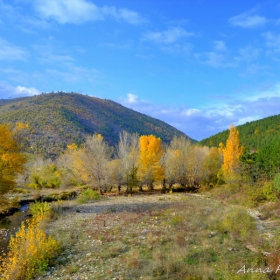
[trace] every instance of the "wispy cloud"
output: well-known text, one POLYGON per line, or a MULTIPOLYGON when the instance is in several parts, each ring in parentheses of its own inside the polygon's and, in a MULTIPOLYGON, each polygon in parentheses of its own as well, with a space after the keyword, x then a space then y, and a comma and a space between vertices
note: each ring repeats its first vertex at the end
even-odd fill
POLYGON ((236 67, 237 65, 236 61, 232 60, 224 51, 216 51, 215 49, 212 51, 194 54, 194 56, 198 61, 200 63, 208 65, 215 68, 223 68, 236 67))
POLYGON ((162 120, 171 125, 184 132, 189 136, 197 140, 203 139, 229 128, 230 124, 239 125, 273 115, 279 114, 280 102, 280 84, 277 84, 269 89, 252 93, 250 98, 246 97, 227 98, 223 99, 217 97, 216 100, 212 100, 213 104, 207 104, 198 108, 193 108, 186 106, 173 106, 154 104, 146 100, 143 100, 134 94, 127 94, 126 98, 121 98, 120 101, 123 105, 143 113, 162 120))
POLYGON ((69 83, 86 82, 93 84, 97 83, 97 81, 99 81, 101 74, 98 70, 75 65, 70 63, 69 63, 66 70, 66 68, 61 69, 63 70, 53 69, 47 69, 46 72, 47 73, 56 78, 62 79, 67 82, 69 83))
POLYGON ((194 33, 186 31, 184 28, 178 27, 170 27, 170 28, 164 31, 152 32, 148 32, 145 34, 144 34, 142 39, 147 41, 151 41, 158 44, 170 44, 174 43, 183 38, 187 37, 194 36, 194 33))
POLYGON ((238 54, 235 58, 235 60, 240 61, 250 62, 253 61, 257 60, 260 56, 262 52, 263 51, 259 48, 253 47, 250 45, 248 45, 238 50, 238 54))
POLYGON ((227 49, 226 43, 223 41, 216 41, 212 42, 214 43, 214 49, 217 51, 226 51, 227 49))
POLYGON ((135 25, 140 24, 146 20, 136 12, 128 9, 122 8, 119 9, 114 6, 107 6, 99 7, 92 2, 87 0, 59 0, 61 1, 53 0, 34 0, 35 9, 40 17, 47 20, 52 19, 56 21, 61 24, 65 24, 69 23, 76 24, 80 24, 89 21, 97 21, 104 20, 109 17, 135 25))
POLYGON ((279 55, 280 53, 280 34, 273 32, 270 31, 263 33, 262 36, 265 40, 265 43, 267 47, 268 48, 266 53, 274 57, 275 55, 279 55))
POLYGON ((137 25, 146 22, 146 19, 143 18, 136 12, 128 9, 122 8, 119 9, 114 6, 103 6, 105 7, 100 7, 99 10, 100 14, 104 16, 102 17, 108 16, 112 17, 117 20, 124 21, 130 24, 135 25, 137 25))
POLYGON ((26 60, 26 59, 28 55, 27 51, 26 51, 22 48, 18 46, 13 45, 7 41, 3 39, 0 38, 0 60, 26 60))
POLYGON ((60 47, 58 42, 48 42, 48 44, 41 45, 35 44, 32 47, 38 59, 41 63, 48 63, 46 64, 55 63, 59 63, 59 65, 74 62, 75 59, 70 55, 68 50, 60 47))
POLYGON ((252 13, 254 12, 252 9, 251 11, 240 14, 230 18, 228 21, 230 25, 245 28, 251 28, 260 27, 264 26, 267 22, 267 20, 265 17, 254 14, 252 13))
POLYGON ((100 12, 97 6, 92 3, 88 1, 82 0, 59 0, 61 1, 53 0, 35 0, 34 2, 35 8, 39 15, 41 17, 45 19, 53 19, 62 24, 68 23, 72 23, 79 24, 91 20, 102 20, 103 16, 100 12))

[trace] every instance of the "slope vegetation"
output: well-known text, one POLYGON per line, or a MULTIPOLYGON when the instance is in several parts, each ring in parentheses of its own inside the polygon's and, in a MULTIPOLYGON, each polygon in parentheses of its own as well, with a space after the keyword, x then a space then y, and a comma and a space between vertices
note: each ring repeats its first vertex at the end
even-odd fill
POLYGON ((75 93, 55 92, 29 97, 5 100, 0 100, 0 123, 10 123, 14 128, 18 122, 28 124, 29 128, 21 131, 21 142, 24 143, 25 151, 37 154, 43 154, 47 157, 54 158, 64 150, 67 145, 74 142, 80 145, 84 140, 87 134, 101 133, 110 145, 116 144, 118 140, 118 134, 123 130, 133 133, 137 132, 141 135, 146 135, 153 134, 167 143, 176 135, 179 136, 184 135, 182 132, 167 124, 161 121, 127 108, 117 103, 110 100, 96 98, 75 93))
MULTIPOLYGON (((255 151, 262 147, 262 146, 269 145, 275 141, 280 138, 280 115, 277 115, 269 117, 257 121, 249 122, 243 125, 237 126, 237 130, 239 131, 240 135, 240 144, 244 146, 247 149, 251 151, 255 151)), ((200 141, 201 145, 213 146, 217 147, 221 141, 224 145, 229 135, 229 129, 222 132, 200 141)))

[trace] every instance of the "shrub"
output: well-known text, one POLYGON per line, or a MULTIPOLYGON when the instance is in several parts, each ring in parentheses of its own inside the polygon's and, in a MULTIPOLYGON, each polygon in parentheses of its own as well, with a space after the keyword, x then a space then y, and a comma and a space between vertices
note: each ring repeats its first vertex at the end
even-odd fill
POLYGON ((267 201, 276 201, 277 199, 277 194, 274 187, 270 182, 267 182, 262 185, 263 186, 252 188, 251 193, 251 198, 255 203, 255 205, 257 205, 262 202, 267 201))
POLYGON ((59 188, 61 184, 61 178, 60 180, 61 175, 61 171, 59 170, 55 164, 48 164, 50 165, 43 166, 40 171, 36 170, 37 171, 33 170, 33 172, 29 177, 29 182, 28 187, 35 189, 50 188, 59 188))
POLYGON ((43 216, 51 213, 51 207, 49 203, 47 202, 41 202, 35 201, 34 203, 30 204, 29 209, 30 209, 30 213, 34 216, 41 215, 39 216, 43 216))
POLYGON ((280 191, 280 173, 279 173, 275 175, 273 182, 274 189, 278 191, 279 193, 280 191))
POLYGON ((6 258, 1 257, 0 261, 2 261, 0 268, 1 279, 11 280, 32 279, 37 275, 43 272, 47 268, 54 256, 60 252, 60 244, 52 237, 46 235, 44 231, 40 228, 40 224, 44 218, 40 214, 27 221, 26 225, 24 221, 15 236, 11 236, 9 244, 9 252, 6 258))
POLYGON ((246 211, 239 209, 233 209, 233 210, 227 213, 222 221, 220 225, 220 230, 228 233, 239 239, 245 240, 250 237, 255 230, 256 226, 253 216, 252 218, 246 211))
POLYGON ((100 199, 100 197, 99 193, 89 188, 88 188, 84 190, 83 190, 79 196, 78 195, 77 201, 80 203, 84 203, 90 200, 96 200, 100 199))

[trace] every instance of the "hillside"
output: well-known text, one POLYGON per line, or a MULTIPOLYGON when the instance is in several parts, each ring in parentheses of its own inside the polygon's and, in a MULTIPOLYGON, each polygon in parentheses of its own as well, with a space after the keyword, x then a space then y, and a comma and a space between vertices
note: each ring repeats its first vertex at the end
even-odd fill
MULTIPOLYGON (((247 123, 243 125, 237 126, 237 128, 240 134, 240 144, 249 150, 254 151, 265 145, 268 145, 273 142, 280 138, 280 115, 277 115, 269 117, 263 119, 251 122, 247 122, 247 123)), ((221 142, 225 144, 229 134, 229 129, 222 132, 200 141, 201 145, 214 146, 218 146, 221 142)))
POLYGON ((64 150, 67 145, 74 142, 78 144, 82 143, 88 134, 99 133, 103 135, 108 144, 113 145, 117 144, 119 132, 125 130, 131 133, 137 132, 141 135, 146 135, 153 134, 167 143, 176 135, 180 136, 185 134, 171 126, 161 121, 127 108, 117 103, 110 100, 96 98, 74 93, 57 92, 53 93, 42 94, 37 96, 20 98, 5 100, 0 100, 0 123, 10 123, 14 129, 18 121, 29 125, 29 129, 25 129, 20 132, 20 139, 23 144, 25 151, 37 154, 42 154, 47 157, 54 158, 64 150))

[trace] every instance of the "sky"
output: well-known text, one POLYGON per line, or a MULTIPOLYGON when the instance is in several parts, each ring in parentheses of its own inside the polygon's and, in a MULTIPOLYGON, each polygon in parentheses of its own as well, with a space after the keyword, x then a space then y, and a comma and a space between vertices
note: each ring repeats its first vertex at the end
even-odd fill
POLYGON ((37 95, 43 92, 62 91, 79 93, 112 100, 134 110, 164 121, 184 132, 193 139, 200 140, 227 129, 231 124, 238 125, 280 113, 280 1, 273 0, 127 0, 0 0, 0 99, 37 95))

